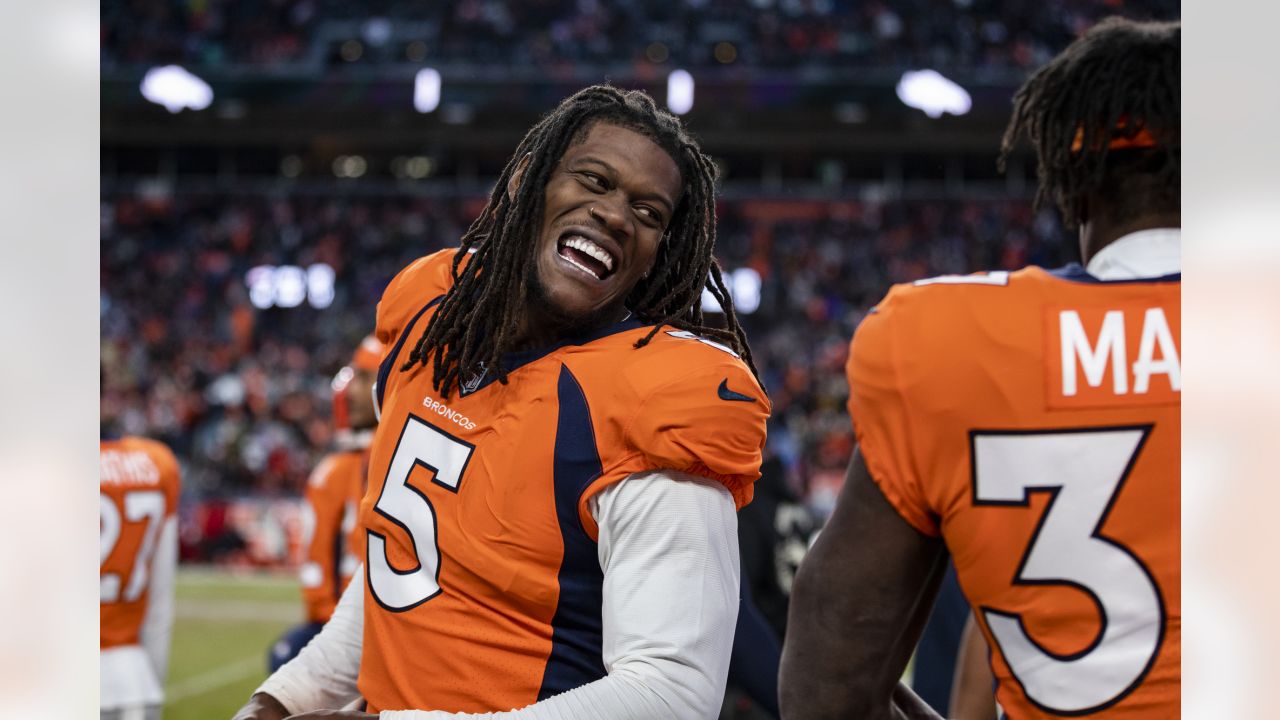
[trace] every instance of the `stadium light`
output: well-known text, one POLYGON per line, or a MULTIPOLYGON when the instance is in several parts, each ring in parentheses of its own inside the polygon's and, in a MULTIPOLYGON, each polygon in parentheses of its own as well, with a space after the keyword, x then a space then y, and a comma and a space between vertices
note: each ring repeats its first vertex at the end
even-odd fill
POLYGON ((363 36, 366 42, 375 47, 382 47, 391 39, 392 33, 392 23, 387 19, 383 17, 372 17, 364 25, 362 31, 363 36))
POLYGON ((364 175, 367 169, 367 162, 364 157, 357 155, 340 155, 335 158, 332 163, 332 171, 335 176, 341 178, 358 178, 364 175))
POLYGON ((303 269, 297 266, 287 265, 276 268, 275 304, 280 307, 285 308, 297 307, 306 299, 307 291, 306 275, 303 269))
POLYGON ((441 94, 441 76, 438 70, 431 68, 423 68, 418 71, 415 78, 414 95, 414 108, 421 113, 429 113, 433 111, 439 106, 441 94))
POLYGON ((405 171, 408 176, 413 179, 421 179, 427 177, 431 172, 433 168, 433 163, 430 158, 423 156, 412 156, 406 162, 405 167, 405 171))
POLYGON ((164 106, 170 113, 176 113, 185 108, 200 110, 207 108, 213 100, 213 92, 208 83, 178 65, 168 65, 149 69, 144 76, 140 88, 142 94, 149 102, 164 106))
POLYGON ((972 105, 971 97, 962 87, 934 70, 928 69, 917 71, 909 71, 905 72, 896 87, 897 96, 907 106, 922 110, 931 118, 939 118, 944 112, 958 116, 968 113, 972 105))
POLYGON ((251 268, 246 274, 245 281, 251 302, 255 308, 264 310, 272 307, 291 308, 300 306, 305 300, 312 308, 325 309, 332 305, 336 295, 335 283, 336 273, 332 267, 324 263, 316 263, 305 268, 289 265, 280 266, 262 265, 251 268))
POLYGON ((323 263, 311 264, 307 269, 307 299, 312 308, 325 309, 331 305, 335 297, 335 280, 336 274, 332 267, 323 263))
POLYGON ((285 177, 290 178, 295 178, 299 176, 303 169, 303 161, 299 156, 291 154, 282 158, 280 165, 280 174, 285 177))
MULTIPOLYGON (((762 282, 758 272, 751 267, 745 267, 723 273, 725 284, 738 314, 745 315, 754 313, 760 306, 762 282)), ((703 312, 721 313, 723 309, 709 289, 703 288, 701 300, 701 308, 703 312)))
POLYGON ((760 275, 754 268, 745 267, 737 270, 733 275, 733 285, 731 295, 735 305, 744 314, 754 313, 759 307, 761 300, 761 288, 762 284, 760 275))
POLYGON ((690 111, 694 101, 694 81, 690 73, 682 69, 678 69, 671 72, 668 77, 667 88, 667 106, 674 114, 683 115, 690 111))
POLYGON ((254 307, 260 309, 266 309, 274 306, 275 292, 275 286, 274 267, 265 265, 252 268, 246 273, 245 281, 249 291, 250 300, 254 307))

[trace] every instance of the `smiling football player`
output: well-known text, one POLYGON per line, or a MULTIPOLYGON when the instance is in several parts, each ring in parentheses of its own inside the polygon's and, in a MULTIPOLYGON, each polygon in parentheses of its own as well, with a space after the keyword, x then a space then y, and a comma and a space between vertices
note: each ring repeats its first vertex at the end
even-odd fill
MULTIPOLYGON (((238 717, 263 718, 344 706, 362 696, 369 712, 396 718, 447 718, 459 713, 492 713, 501 718, 592 718, 715 717, 721 706, 738 608, 739 575, 735 510, 749 501, 759 470, 770 404, 755 375, 747 343, 713 257, 715 166, 674 118, 644 94, 596 85, 565 100, 527 134, 459 248, 419 259, 393 279, 378 308, 377 334, 388 348, 374 392, 381 411, 360 518, 368 536, 363 580, 352 583, 326 628, 296 659, 267 680, 238 717), (708 327, 699 308, 704 287, 725 307, 727 330, 708 327)), ((370 717, 357 711, 325 711, 307 717, 370 717)))

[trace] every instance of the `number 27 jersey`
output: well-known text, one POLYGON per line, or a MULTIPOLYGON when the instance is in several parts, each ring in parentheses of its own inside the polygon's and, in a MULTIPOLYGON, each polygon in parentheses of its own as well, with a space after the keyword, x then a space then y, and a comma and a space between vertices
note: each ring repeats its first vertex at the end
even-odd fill
POLYGON ((943 538, 954 560, 960 583, 991 648, 998 698, 1010 718, 1071 716, 1112 717, 1176 717, 1180 701, 1180 285, 1178 276, 1131 282, 1101 282, 1073 266, 1053 273, 1041 269, 929 280, 895 287, 855 333, 849 361, 850 411, 860 448, 873 478, 898 513, 922 534, 943 538))
MULTIPOLYGON (((100 648, 138 644, 151 595, 152 566, 164 524, 176 515, 179 492, 179 465, 170 450, 159 442, 139 437, 124 437, 100 441, 100 648)), ((172 592, 172 588, 163 588, 162 592, 172 592)))

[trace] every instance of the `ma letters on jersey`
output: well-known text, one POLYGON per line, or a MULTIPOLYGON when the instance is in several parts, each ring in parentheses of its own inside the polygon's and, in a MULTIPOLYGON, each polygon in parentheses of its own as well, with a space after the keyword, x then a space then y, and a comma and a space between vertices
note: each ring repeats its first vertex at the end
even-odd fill
POLYGON ((1045 354, 1049 367, 1046 376, 1047 406, 1054 409, 1170 404, 1179 402, 1181 385, 1180 342, 1180 309, 1134 304, 1120 307, 1056 307, 1045 310, 1045 333, 1048 343, 1045 354))

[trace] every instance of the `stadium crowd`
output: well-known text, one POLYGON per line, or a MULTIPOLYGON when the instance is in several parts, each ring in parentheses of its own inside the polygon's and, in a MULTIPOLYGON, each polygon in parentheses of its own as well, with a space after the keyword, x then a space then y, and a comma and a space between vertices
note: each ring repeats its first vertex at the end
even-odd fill
MULTIPOLYGON (((373 324, 374 307, 386 282, 414 257, 455 244, 482 202, 409 197, 292 196, 262 197, 143 193, 105 196, 101 208, 101 328, 104 413, 119 417, 123 432, 159 438, 171 446, 183 463, 184 491, 189 501, 244 496, 283 498, 299 494, 311 469, 331 441, 329 381, 373 324), (245 277, 255 265, 309 266, 320 262, 335 269, 332 305, 260 309, 251 303, 245 277)), ((724 202, 719 209, 719 256, 725 268, 753 267, 762 277, 760 307, 742 318, 774 406, 769 452, 783 460, 790 481, 819 517, 830 511, 852 443, 844 406, 847 393, 843 372, 849 336, 868 308, 894 283, 945 273, 1064 263, 1076 254, 1052 212, 1033 213, 1027 201, 1001 200, 936 201, 724 202)))
POLYGON ((690 68, 738 64, 754 68, 931 66, 977 70, 1025 70, 1042 63, 1086 27, 1107 15, 1119 14, 1139 19, 1177 17, 1178 0, 1070 0, 1054 4, 1017 0, 753 0, 749 3, 709 0, 621 2, 602 0, 465 0, 454 3, 418 3, 399 0, 354 4, 323 0, 283 0, 262 5, 193 0, 138 0, 102 8, 101 55, 103 69, 174 62, 205 68, 250 64, 260 68, 310 62, 365 63, 466 63, 539 68, 551 71, 584 63, 672 64, 690 68))

